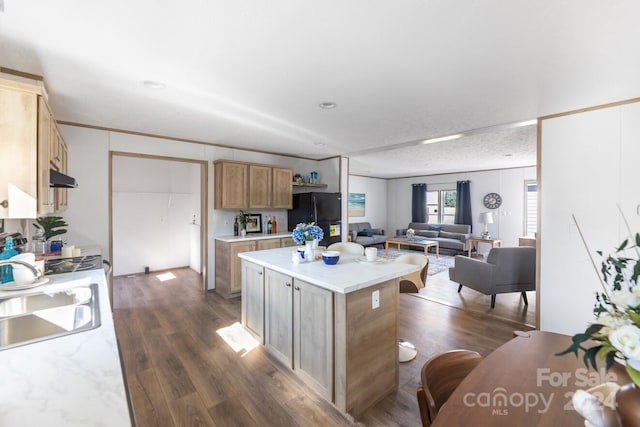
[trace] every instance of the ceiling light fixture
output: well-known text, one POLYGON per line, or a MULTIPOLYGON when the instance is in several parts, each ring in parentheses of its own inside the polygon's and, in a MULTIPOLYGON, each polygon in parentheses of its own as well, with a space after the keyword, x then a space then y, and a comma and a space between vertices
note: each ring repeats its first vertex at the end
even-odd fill
POLYGON ((331 109, 336 108, 337 104, 334 102, 320 102, 318 106, 323 109, 331 109))
POLYGON ((461 138, 464 134, 455 134, 453 135, 452 135, 424 140, 420 143, 423 144, 427 144, 440 142, 445 141, 453 140, 461 138))
POLYGON ((162 89, 166 88, 166 85, 164 83, 155 81, 148 80, 144 80, 146 81, 143 81, 143 85, 148 88, 153 89, 162 89))

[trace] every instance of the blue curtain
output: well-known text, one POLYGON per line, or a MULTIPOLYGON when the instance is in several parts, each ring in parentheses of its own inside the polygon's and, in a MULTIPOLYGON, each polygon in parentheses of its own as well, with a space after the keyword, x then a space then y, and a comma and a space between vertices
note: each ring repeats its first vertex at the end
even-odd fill
POLYGON ((427 212, 426 201, 427 187, 425 183, 418 184, 412 184, 412 222, 427 222, 427 212))
POLYGON ((458 181, 456 188, 456 209, 454 222, 457 224, 466 224, 472 226, 471 196, 470 193, 470 181, 458 181))

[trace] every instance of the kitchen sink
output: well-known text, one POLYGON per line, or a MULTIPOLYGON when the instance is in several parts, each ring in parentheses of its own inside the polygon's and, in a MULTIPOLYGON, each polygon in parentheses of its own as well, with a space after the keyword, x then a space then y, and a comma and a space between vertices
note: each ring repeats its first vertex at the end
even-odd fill
POLYGON ((43 292, 12 297, 0 298, 0 350, 59 337, 92 329, 100 326, 100 318, 98 288, 98 284, 92 284, 51 292, 43 292))

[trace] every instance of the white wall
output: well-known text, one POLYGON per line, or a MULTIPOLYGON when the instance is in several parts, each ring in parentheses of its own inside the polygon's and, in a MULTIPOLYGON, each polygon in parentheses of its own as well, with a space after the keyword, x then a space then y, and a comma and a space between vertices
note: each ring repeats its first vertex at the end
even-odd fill
MULTIPOLYGON (((193 218, 200 219, 200 164, 136 157, 114 156, 112 162, 113 180, 112 184, 113 234, 113 267, 114 275, 123 275, 143 272, 146 266, 155 271, 191 265, 191 231, 193 218), (161 248, 164 250, 150 250, 150 248, 161 248)), ((196 257, 199 257, 199 248, 194 248, 196 257)))
MULTIPOLYGON (((437 175, 388 180, 387 193, 387 229, 395 233, 396 229, 406 228, 411 219, 412 183, 427 183, 427 191, 432 190, 456 189, 456 181, 470 180, 473 225, 472 229, 473 235, 479 235, 483 229, 483 224, 479 223, 479 216, 481 212, 490 211, 494 213, 494 222, 487 227, 492 236, 502 239, 504 246, 518 246, 518 238, 524 235, 525 180, 536 180, 536 167, 530 167, 499 170, 437 175), (498 209, 490 210, 483 206, 483 196, 490 192, 499 193, 502 197, 502 204, 498 209)), ((483 246, 484 251, 489 250, 483 246)))
POLYGON ((365 193, 365 215, 360 217, 348 217, 348 223, 369 222, 373 228, 383 228, 387 236, 395 236, 395 230, 387 227, 387 179, 372 178, 357 176, 349 176, 349 193, 365 193))
POLYGON ((543 120, 541 138, 541 214, 539 230, 540 244, 540 329, 574 335, 582 330, 594 319, 592 309, 595 302, 594 292, 600 288, 597 272, 593 268, 572 218, 574 214, 587 242, 589 249, 599 269, 601 259, 595 252, 601 249, 605 254, 613 251, 627 234, 616 206, 618 202, 634 233, 640 230, 640 218, 638 214, 640 203, 640 188, 637 184, 637 160, 640 155, 640 104, 636 103, 543 120))
POLYGON ((60 125, 60 130, 68 146, 68 174, 76 179, 78 183, 78 188, 68 190, 68 203, 69 207, 62 215, 69 225, 68 230, 70 244, 81 244, 85 242, 92 242, 100 246, 104 258, 108 260, 109 248, 109 203, 108 195, 109 187, 108 183, 109 171, 109 137, 108 132, 99 130, 60 125))
MULTIPOLYGON (((109 189, 109 152, 114 151, 208 161, 208 234, 207 238, 208 254, 207 264, 208 270, 208 281, 207 286, 210 290, 215 287, 214 252, 214 236, 233 234, 233 220, 238 212, 223 210, 214 210, 214 177, 213 160, 224 159, 269 164, 276 166, 291 167, 298 171, 318 171, 320 179, 329 185, 325 191, 340 191, 340 158, 334 158, 316 162, 313 161, 193 143, 187 143, 165 139, 71 126, 61 125, 60 130, 69 148, 69 174, 75 177, 80 184, 79 188, 69 191, 69 209, 63 214, 73 230, 83 239, 99 243, 104 255, 109 253, 108 195, 109 189)), ((287 210, 263 210, 262 215, 277 215, 279 231, 287 228, 287 210)), ((161 247, 151 249, 159 251, 166 249, 161 247)))

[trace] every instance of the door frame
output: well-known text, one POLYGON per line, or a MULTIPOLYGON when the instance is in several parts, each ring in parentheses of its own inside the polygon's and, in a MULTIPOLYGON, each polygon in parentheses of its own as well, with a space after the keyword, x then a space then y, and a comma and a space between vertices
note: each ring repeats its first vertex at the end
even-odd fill
MULTIPOLYGON (((196 164, 200 166, 200 207, 201 211, 200 252, 200 257, 202 284, 202 290, 207 292, 208 274, 207 262, 208 256, 208 248, 206 236, 208 235, 208 218, 209 214, 207 209, 208 203, 208 162, 205 160, 188 159, 175 157, 155 155, 114 151, 109 150, 109 157, 108 198, 109 208, 109 255, 111 260, 113 260, 113 203, 112 199, 113 175, 113 160, 114 156, 125 157, 130 157, 157 160, 182 162, 196 164)), ((111 297, 113 301, 113 295, 111 297)))

